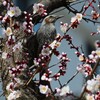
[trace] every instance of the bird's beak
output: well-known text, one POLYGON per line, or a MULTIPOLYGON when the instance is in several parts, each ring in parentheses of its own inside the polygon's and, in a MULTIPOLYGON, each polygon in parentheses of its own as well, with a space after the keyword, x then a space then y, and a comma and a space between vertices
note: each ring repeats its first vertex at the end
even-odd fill
POLYGON ((60 15, 55 18, 58 19, 64 17, 64 15, 60 15))

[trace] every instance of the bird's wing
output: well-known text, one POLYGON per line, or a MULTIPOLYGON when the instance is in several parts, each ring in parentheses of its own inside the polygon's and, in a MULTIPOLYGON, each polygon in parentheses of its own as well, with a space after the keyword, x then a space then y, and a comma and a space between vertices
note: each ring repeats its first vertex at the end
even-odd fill
POLYGON ((35 35, 31 35, 27 40, 26 46, 28 50, 29 54, 29 66, 32 66, 33 64, 33 59, 37 57, 38 43, 36 39, 36 36, 35 35))
POLYGON ((39 46, 38 45, 38 50, 39 52, 37 53, 40 53, 42 48, 45 43, 48 43, 49 44, 54 41, 54 40, 56 36, 56 31, 55 27, 45 26, 43 26, 37 31, 36 36, 39 46))

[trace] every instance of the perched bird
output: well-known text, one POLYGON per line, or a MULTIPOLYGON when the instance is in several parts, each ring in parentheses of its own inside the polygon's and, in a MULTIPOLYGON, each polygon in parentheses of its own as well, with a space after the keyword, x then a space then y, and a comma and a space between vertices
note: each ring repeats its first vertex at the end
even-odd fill
MULTIPOLYGON (((47 15, 49 16, 45 17, 39 29, 36 33, 36 34, 31 36, 28 40, 28 44, 29 54, 30 55, 32 59, 30 59, 29 63, 30 67, 32 65, 32 61, 34 58, 38 58, 40 53, 41 53, 43 46, 45 43, 50 44, 54 41, 57 34, 56 30, 55 25, 56 20, 64 16, 62 15, 57 16, 59 15, 47 15)), ((40 74, 40 79, 41 81, 41 76, 44 75, 42 74, 46 72, 46 70, 42 68, 39 68, 42 66, 38 67, 35 72, 35 73, 39 72, 40 74)), ((32 76, 27 83, 27 85, 28 85, 30 81, 31 81, 34 76, 34 72, 32 76)), ((46 82, 40 81, 44 84, 48 84, 50 83, 46 82)), ((48 66, 47 64, 49 64, 47 61, 46 64, 48 66)))
MULTIPOLYGON (((47 43, 48 45, 52 43, 54 41, 57 34, 56 30, 55 25, 56 20, 64 16, 62 15, 57 16, 59 15, 47 15, 49 16, 45 17, 39 29, 36 34, 36 39, 38 43, 38 52, 37 50, 38 56, 41 52, 44 44, 47 43)), ((44 74, 46 70, 44 69, 42 69, 40 73, 40 79, 43 74, 43 72, 44 74)), ((49 63, 49 62, 44 63, 46 64, 47 67, 49 63)))
POLYGON ((59 15, 47 15, 49 16, 45 17, 40 27, 34 36, 34 34, 32 34, 27 40, 27 46, 26 46, 28 49, 29 54, 30 58, 29 62, 29 66, 30 68, 33 64, 33 60, 34 58, 38 58, 40 53, 41 53, 42 48, 45 43, 49 44, 53 42, 56 36, 56 32, 57 34, 56 30, 55 25, 56 20, 64 16, 62 15, 57 16, 59 15))
POLYGON ((62 15, 57 16, 59 15, 47 15, 49 16, 45 17, 39 29, 36 34, 36 38, 38 43, 38 54, 40 54, 43 46, 45 43, 49 44, 53 42, 57 34, 56 30, 55 25, 56 20, 64 16, 62 15))

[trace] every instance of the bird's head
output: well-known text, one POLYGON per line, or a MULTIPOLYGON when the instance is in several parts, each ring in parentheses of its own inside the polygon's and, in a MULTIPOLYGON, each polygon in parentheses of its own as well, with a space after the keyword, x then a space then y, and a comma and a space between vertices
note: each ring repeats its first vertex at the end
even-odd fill
POLYGON ((63 17, 63 15, 47 15, 49 16, 45 17, 42 24, 56 23, 55 22, 56 20, 63 17))

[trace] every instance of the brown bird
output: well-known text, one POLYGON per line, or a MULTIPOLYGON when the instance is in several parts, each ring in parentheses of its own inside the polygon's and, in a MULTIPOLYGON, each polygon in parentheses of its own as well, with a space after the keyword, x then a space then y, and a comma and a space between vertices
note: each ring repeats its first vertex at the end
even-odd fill
MULTIPOLYGON (((33 59, 36 58, 38 58, 40 53, 41 53, 42 49, 44 44, 47 43, 48 45, 52 43, 54 41, 57 34, 56 28, 55 27, 55 23, 57 20, 58 19, 63 17, 63 15, 58 15, 60 16, 56 15, 47 15, 49 16, 45 17, 39 29, 36 33, 36 34, 32 36, 29 38, 29 43, 28 41, 29 47, 28 45, 29 49, 29 53, 31 57, 31 58, 33 58, 29 61, 31 64, 29 65, 32 65, 32 60, 33 59), (33 44, 32 42, 33 40, 33 44)), ((41 76, 47 71, 45 69, 41 68, 41 66, 37 68, 35 72, 35 74, 39 72, 40 70, 40 79, 41 81, 41 76)), ((30 79, 27 83, 28 86, 29 83, 35 75, 34 76, 34 72, 32 76, 30 79)), ((44 84, 48 84, 48 82, 46 82, 40 81, 44 84)), ((47 67, 48 65, 47 64, 49 64, 47 61, 46 65, 47 67)))
MULTIPOLYGON (((54 41, 57 34, 56 28, 55 27, 55 23, 57 20, 58 19, 64 16, 62 15, 57 16, 59 15, 47 15, 49 16, 45 17, 39 29, 36 34, 36 39, 38 43, 38 52, 37 50, 38 56, 41 52, 44 44, 47 43, 48 45, 52 43, 54 41)), ((45 67, 44 69, 43 67, 40 73, 40 79, 41 81, 41 77, 46 71, 45 67)), ((46 64, 47 67, 49 63, 49 62, 44 63, 46 64)))
POLYGON ((57 34, 56 30, 55 25, 56 20, 64 16, 62 15, 57 16, 59 15, 50 15, 45 18, 44 19, 39 29, 36 34, 36 38, 38 43, 38 54, 40 54, 43 46, 45 43, 49 44, 53 42, 57 34))

